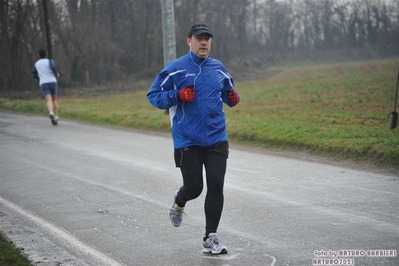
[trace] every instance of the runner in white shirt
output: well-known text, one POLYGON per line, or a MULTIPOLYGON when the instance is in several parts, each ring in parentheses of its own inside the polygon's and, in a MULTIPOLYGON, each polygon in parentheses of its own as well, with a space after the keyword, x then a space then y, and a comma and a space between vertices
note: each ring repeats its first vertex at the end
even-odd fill
POLYGON ((44 49, 40 49, 39 52, 40 59, 36 62, 32 71, 32 77, 39 79, 39 82, 43 97, 45 98, 47 106, 49 112, 49 116, 53 125, 58 125, 58 113, 57 90, 57 77, 60 77, 55 64, 52 59, 47 59, 47 54, 44 49))

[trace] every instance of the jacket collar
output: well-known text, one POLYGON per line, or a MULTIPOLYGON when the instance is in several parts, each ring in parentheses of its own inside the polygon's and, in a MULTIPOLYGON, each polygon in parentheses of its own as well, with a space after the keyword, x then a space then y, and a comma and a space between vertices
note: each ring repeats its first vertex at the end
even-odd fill
POLYGON ((209 56, 209 54, 203 61, 203 59, 195 54, 195 53, 190 50, 188 54, 194 63, 199 64, 197 65, 201 65, 204 61, 208 60, 209 56))

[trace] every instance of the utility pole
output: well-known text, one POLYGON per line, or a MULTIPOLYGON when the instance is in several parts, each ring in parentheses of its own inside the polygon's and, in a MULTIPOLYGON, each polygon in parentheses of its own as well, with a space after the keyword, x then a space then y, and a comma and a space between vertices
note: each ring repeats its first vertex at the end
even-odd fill
POLYGON ((176 59, 176 44, 175 37, 174 14, 174 4, 173 0, 161 0, 162 10, 162 17, 163 39, 163 48, 164 66, 172 60, 176 59))
POLYGON ((49 59, 52 58, 52 49, 50 27, 49 19, 48 14, 47 0, 42 0, 43 5, 44 19, 46 33, 47 47, 47 56, 49 59))

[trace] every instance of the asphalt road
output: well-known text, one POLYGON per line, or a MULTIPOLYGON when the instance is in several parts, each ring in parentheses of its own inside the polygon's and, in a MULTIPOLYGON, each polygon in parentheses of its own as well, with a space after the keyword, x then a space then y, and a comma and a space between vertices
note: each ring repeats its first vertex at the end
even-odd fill
POLYGON ((172 142, 169 134, 155 134, 60 120, 59 126, 52 126, 48 118, 0 112, 0 229, 38 265, 210 265, 214 266, 253 265, 351 265, 399 265, 399 175, 359 169, 306 159, 288 157, 231 147, 225 186, 225 206, 218 233, 222 241, 228 248, 229 255, 209 256, 201 252, 204 223, 203 204, 205 192, 197 199, 188 203, 182 226, 175 229, 170 223, 168 215, 173 195, 181 183, 180 170, 174 167, 172 142))

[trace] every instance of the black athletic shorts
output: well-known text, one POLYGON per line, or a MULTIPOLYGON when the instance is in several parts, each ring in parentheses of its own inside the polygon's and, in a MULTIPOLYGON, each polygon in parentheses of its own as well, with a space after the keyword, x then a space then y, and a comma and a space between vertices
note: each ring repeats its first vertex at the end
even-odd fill
POLYGON ((227 141, 222 141, 224 142, 219 142, 210 146, 206 147, 196 146, 191 146, 184 148, 174 150, 174 155, 175 163, 176 167, 178 167, 190 164, 203 163, 204 153, 212 153, 216 155, 224 156, 228 159, 229 149, 229 145, 227 141))

